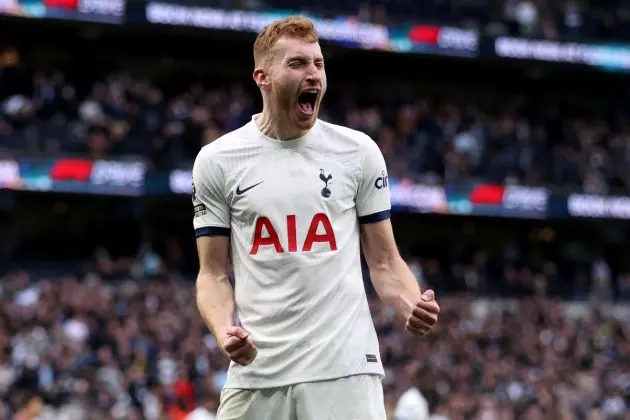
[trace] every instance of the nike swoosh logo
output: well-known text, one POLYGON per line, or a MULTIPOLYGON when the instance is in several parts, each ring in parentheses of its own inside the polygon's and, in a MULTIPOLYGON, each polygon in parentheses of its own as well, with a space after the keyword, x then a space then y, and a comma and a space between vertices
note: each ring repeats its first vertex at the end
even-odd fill
POLYGON ((261 182, 255 184, 241 190, 239 185, 236 190, 236 195, 239 196, 247 192, 248 191, 264 182, 265 181, 261 181, 261 182))

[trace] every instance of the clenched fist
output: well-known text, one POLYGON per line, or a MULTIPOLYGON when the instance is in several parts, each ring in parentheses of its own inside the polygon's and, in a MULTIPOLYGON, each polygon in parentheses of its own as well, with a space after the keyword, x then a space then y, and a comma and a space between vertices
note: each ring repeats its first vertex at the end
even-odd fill
POLYGON ((405 329, 410 333, 416 336, 423 336, 426 334, 436 325, 440 308, 435 298, 435 293, 431 290, 427 290, 422 294, 420 299, 413 307, 406 321, 405 329))
POLYGON ((245 366, 250 364, 255 358, 257 354, 257 350, 250 337, 249 338, 249 333, 242 328, 237 326, 232 326, 221 337, 221 346, 224 352, 228 355, 231 360, 240 365, 245 366))

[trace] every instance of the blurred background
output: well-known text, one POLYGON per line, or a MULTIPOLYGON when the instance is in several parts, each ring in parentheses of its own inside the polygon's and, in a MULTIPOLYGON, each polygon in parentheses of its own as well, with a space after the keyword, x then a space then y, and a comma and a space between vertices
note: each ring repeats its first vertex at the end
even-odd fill
POLYGON ((383 386, 391 420, 629 419, 630 393, 630 125, 628 84, 630 65, 630 3, 623 0, 388 0, 376 3, 357 0, 163 0, 0 0, 0 215, 0 419, 192 419, 213 420, 228 364, 197 314, 193 291, 197 266, 190 199, 192 162, 200 147, 247 122, 262 107, 252 79, 252 43, 256 32, 271 20, 300 11, 314 18, 322 38, 330 83, 321 118, 367 132, 379 145, 390 167, 394 228, 403 254, 422 287, 435 289, 442 309, 439 326, 426 339, 412 340, 375 296, 366 273, 366 286, 387 373, 383 386))

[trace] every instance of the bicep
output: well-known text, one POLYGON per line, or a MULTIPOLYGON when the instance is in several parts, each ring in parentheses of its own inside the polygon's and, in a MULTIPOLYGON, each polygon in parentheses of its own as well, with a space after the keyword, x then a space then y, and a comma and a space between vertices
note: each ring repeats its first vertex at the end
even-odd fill
POLYGON ((200 273, 219 275, 227 274, 228 270, 230 237, 222 235, 214 235, 212 236, 201 236, 197 238, 197 246, 199 261, 200 273))
POLYGON ((369 267, 372 268, 380 264, 384 264, 391 260, 399 255, 394 236, 390 218, 376 222, 361 224, 361 242, 365 257, 369 267))

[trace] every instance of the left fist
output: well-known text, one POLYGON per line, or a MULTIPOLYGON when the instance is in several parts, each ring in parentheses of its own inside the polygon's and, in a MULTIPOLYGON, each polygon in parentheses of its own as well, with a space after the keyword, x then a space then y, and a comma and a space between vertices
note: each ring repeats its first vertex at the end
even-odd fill
POLYGON ((435 293, 431 290, 426 290, 421 296, 420 300, 412 308, 411 312, 407 318, 405 328, 410 334, 417 336, 424 336, 436 325, 440 308, 435 298, 435 293))

